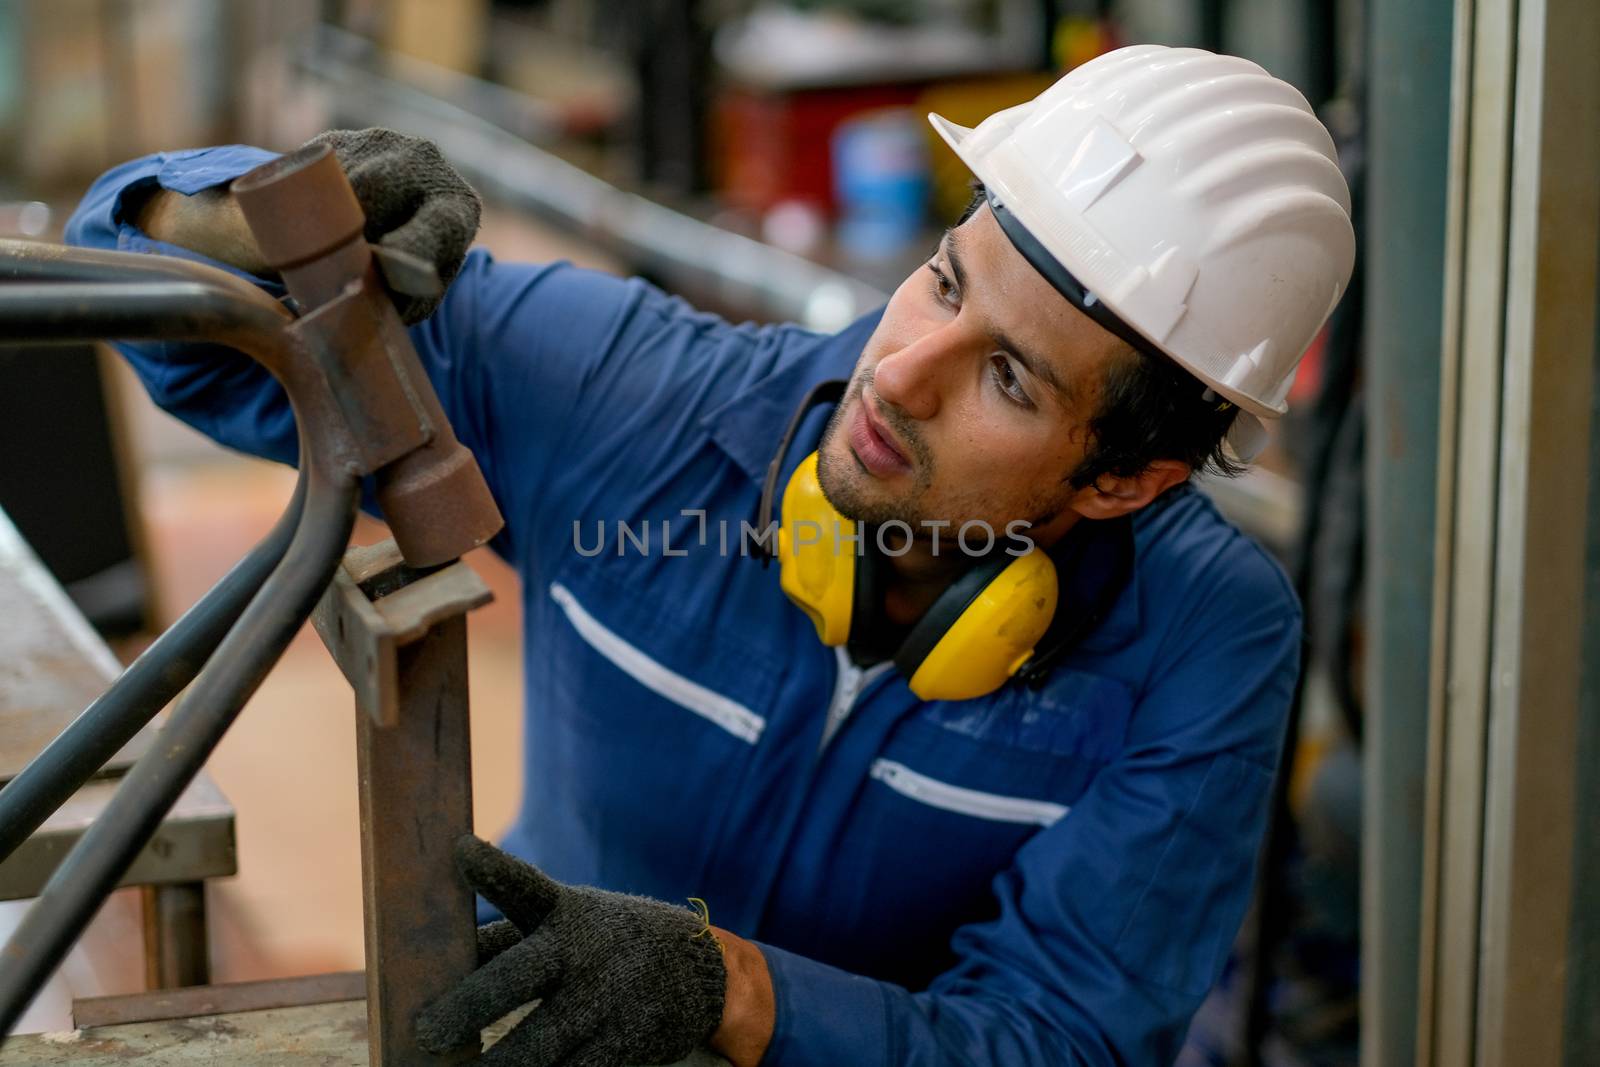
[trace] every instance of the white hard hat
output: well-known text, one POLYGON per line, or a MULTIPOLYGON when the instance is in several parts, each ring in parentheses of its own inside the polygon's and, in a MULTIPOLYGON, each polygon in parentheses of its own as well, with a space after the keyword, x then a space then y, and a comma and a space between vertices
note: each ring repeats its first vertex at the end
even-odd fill
POLYGON ((1352 272, 1355 245, 1349 195, 1330 136, 1297 89, 1246 60, 1196 49, 1143 45, 1113 50, 1074 69, 1032 101, 992 115, 972 130, 930 114, 934 127, 985 186, 1006 233, 1037 270, 1082 307, 1138 347, 1160 351, 1190 372, 1213 393, 1241 408, 1229 441, 1240 458, 1251 459, 1263 436, 1257 417, 1281 416, 1299 360, 1339 300, 1352 272))

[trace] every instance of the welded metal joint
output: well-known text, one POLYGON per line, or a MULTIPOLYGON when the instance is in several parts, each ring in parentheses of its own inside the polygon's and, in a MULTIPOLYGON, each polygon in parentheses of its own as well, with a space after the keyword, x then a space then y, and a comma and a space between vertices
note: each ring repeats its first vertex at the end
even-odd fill
POLYGON ((390 250, 377 257, 364 238, 365 218, 335 155, 327 144, 314 144, 276 159, 235 180, 231 189, 268 266, 280 273, 291 296, 307 313, 290 328, 327 374, 370 474, 376 473, 378 502, 408 563, 419 567, 445 563, 490 540, 504 522, 472 454, 457 441, 385 288, 385 278, 395 278, 401 288, 425 288, 430 269, 390 250))
POLYGON ((393 726, 398 722, 399 693, 398 650, 424 637, 433 625, 487 604, 493 595, 480 577, 466 563, 456 562, 442 568, 421 570, 407 566, 393 539, 375 545, 352 547, 312 616, 313 625, 355 693, 358 707, 378 726, 393 726))

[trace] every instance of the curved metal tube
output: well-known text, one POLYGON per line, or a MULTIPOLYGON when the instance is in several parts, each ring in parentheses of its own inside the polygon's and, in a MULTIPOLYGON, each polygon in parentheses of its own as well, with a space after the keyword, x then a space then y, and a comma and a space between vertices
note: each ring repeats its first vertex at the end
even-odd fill
MULTIPOLYGON (((116 253, 85 253, 37 245, 27 265, 10 264, 11 277, 48 278, 78 270, 81 280, 0 282, 0 335, 11 341, 60 342, 109 338, 211 341, 241 349, 261 363, 285 386, 300 432, 304 508, 285 553, 231 627, 154 742, 123 779, 112 804, 70 852, 0 954, 0 1035, 9 1030, 128 868, 314 606, 339 562, 353 524, 359 484, 359 456, 322 372, 287 325, 292 319, 282 307, 233 276, 203 265, 116 253)), ((149 699, 131 686, 121 700, 149 699)))
POLYGON ((0 328, 7 343, 70 343, 107 339, 185 339, 215 341, 247 350, 281 379, 288 370, 288 343, 282 329, 291 320, 279 305, 239 300, 238 295, 210 282, 172 277, 159 277, 146 281, 30 281, 0 283, 0 328))
POLYGON ((306 479, 302 474, 289 506, 267 536, 144 652, 96 699, 0 790, 0 863, 4 860, 194 679, 249 602, 284 557, 303 513, 306 479))
POLYGON ((294 319, 281 304, 249 282, 222 269, 177 257, 81 248, 38 242, 0 238, 0 289, 12 283, 40 282, 127 283, 142 281, 181 280, 207 284, 234 299, 238 304, 254 306, 286 325, 294 319))
POLYGON ((304 516, 282 561, 240 617, 159 734, 153 747, 128 771, 111 804, 57 868, 42 893, 0 953, 0 1035, 11 1028, 118 882, 310 613, 339 564, 354 522, 359 482, 352 471, 329 471, 308 463, 304 516))

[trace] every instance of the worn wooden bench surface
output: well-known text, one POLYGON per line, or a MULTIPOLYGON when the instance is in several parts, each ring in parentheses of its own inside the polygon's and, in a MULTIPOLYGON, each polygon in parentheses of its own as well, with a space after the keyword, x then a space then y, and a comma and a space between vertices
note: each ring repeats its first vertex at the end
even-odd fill
POLYGON ((78 1030, 15 1037, 0 1047, 0 1067, 51 1067, 70 1064, 74 1067, 188 1067, 192 1065, 228 1064, 232 1067, 365 1067, 368 1062, 366 1001, 359 999, 268 1009, 115 1024, 78 1030))

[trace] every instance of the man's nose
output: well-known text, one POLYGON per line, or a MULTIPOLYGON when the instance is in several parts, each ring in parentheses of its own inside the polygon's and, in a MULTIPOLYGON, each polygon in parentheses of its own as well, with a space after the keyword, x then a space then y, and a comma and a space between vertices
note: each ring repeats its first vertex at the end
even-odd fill
POLYGON ((883 401, 898 408, 910 417, 919 420, 931 419, 937 413, 951 383, 964 351, 973 341, 955 322, 949 322, 920 336, 910 343, 881 358, 874 371, 873 389, 883 401))

